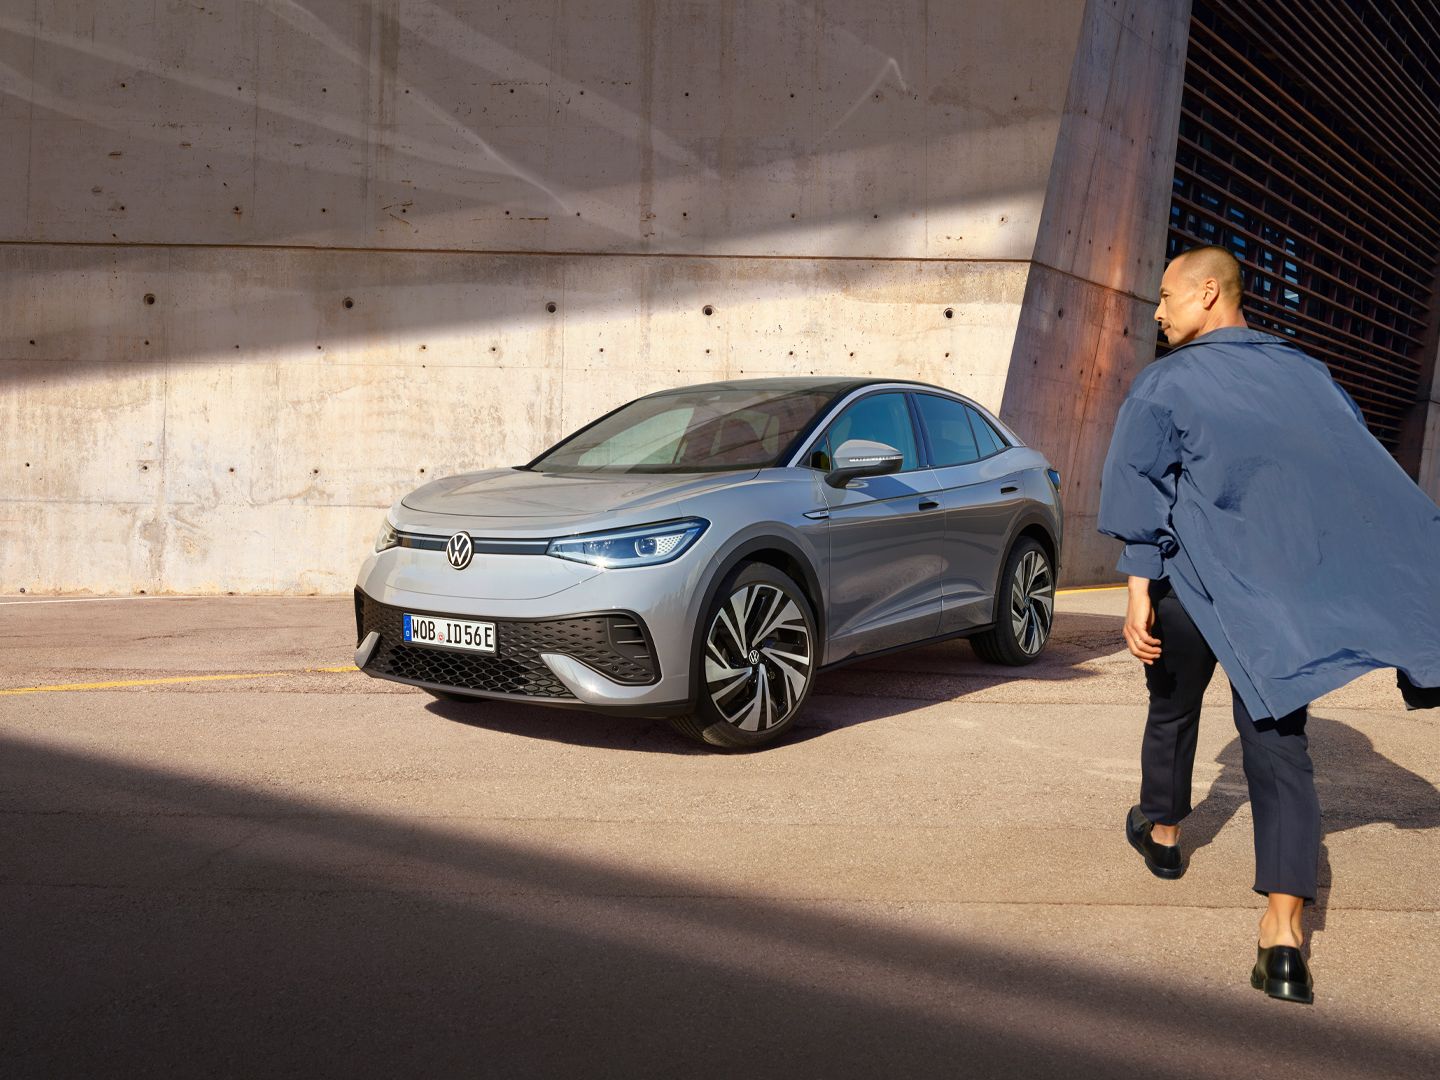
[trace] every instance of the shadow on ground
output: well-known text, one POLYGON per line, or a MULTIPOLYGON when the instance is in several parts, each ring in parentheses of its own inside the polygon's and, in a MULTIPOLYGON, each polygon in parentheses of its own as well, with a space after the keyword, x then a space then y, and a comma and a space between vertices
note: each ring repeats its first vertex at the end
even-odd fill
POLYGON ((717 895, 715 886, 458 831, 454 822, 385 818, 5 738, 0 741, 0 896, 6 921, 0 956, 0 1070, 7 1078, 152 1075, 769 1077, 1014 1076, 1227 1078, 1253 1070, 1258 1056, 1297 1076, 1419 1076, 1440 1066, 1440 1042, 1313 1011, 1286 1009, 1235 987, 1217 990, 1136 976, 1127 966, 1065 958, 1065 945, 997 947, 968 932, 965 908, 942 931, 900 908, 717 895), (1139 1026, 1159 1008, 1184 1017, 1183 1038, 1160 1053, 1139 1026))
MULTIPOLYGON (((1440 828, 1440 790, 1421 776, 1397 764, 1376 751, 1369 737, 1344 723, 1311 713, 1306 726, 1322 810, 1322 825, 1326 839, 1336 833, 1373 824, 1388 824, 1407 830, 1440 828)), ((1222 770, 1207 795, 1186 820, 1183 841, 1191 856, 1211 843, 1248 800, 1240 739, 1236 736, 1222 750, 1216 759, 1222 770)), ((1322 840, 1316 903, 1306 922, 1312 932, 1324 931, 1332 879, 1327 842, 1322 840)), ((1209 710, 1229 718, 1229 708, 1209 710)))
MULTIPOLYGON (((1059 613, 1051 641, 1037 663, 1012 669, 980 661, 965 640, 947 641, 825 671, 818 675, 811 695, 786 742, 794 744, 862 723, 882 719, 1021 680, 1060 682, 1094 677, 1083 664, 1121 649, 1122 618, 1115 616, 1059 613)), ((510 703, 459 703, 436 700, 426 707, 432 714, 459 723, 518 736, 607 749, 676 754, 714 753, 677 736, 666 722, 510 703)))

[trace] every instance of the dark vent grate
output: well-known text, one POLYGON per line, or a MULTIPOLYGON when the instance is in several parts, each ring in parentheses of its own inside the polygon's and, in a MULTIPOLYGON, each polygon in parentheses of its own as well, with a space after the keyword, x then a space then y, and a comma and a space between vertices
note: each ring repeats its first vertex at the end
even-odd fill
MULTIPOLYGON (((495 620, 497 653, 490 655, 404 644, 403 636, 403 610, 380 604, 364 594, 357 594, 361 639, 371 631, 379 631, 381 639, 367 666, 367 671, 404 680, 529 697, 571 699, 571 695, 540 657, 543 652, 568 655, 616 682, 629 685, 644 685, 656 682, 656 666, 646 632, 633 616, 618 613, 549 620, 495 620)), ((411 611, 414 615, 438 613, 411 611)))
POLYGON ((1251 326, 1292 340, 1327 365, 1360 405, 1374 434, 1410 469, 1418 465, 1416 433, 1436 351, 1436 263, 1440 248, 1440 205, 1433 190, 1440 161, 1440 71, 1433 42, 1440 27, 1434 5, 1405 0, 1270 0, 1194 0, 1172 195, 1168 257, 1201 243, 1225 245, 1244 267, 1246 313, 1251 326))

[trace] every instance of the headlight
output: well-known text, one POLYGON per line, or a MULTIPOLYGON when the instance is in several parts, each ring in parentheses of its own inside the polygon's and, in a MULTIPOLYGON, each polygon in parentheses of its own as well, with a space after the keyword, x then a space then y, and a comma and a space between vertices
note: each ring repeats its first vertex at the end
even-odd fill
POLYGON ((605 569, 657 565, 677 558, 694 543, 709 525, 704 519, 688 519, 624 530, 551 540, 546 554, 556 557, 590 564, 605 569))
POLYGON ((374 542, 374 552, 379 553, 399 545, 399 538, 396 530, 387 517, 374 542))

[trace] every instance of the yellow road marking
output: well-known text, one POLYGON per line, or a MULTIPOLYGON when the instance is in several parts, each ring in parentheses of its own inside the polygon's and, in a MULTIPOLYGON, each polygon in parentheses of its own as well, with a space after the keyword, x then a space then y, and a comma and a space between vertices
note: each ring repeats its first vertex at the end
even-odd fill
MULTIPOLYGON (((358 670, 353 664, 335 667, 308 668, 297 671, 286 671, 258 673, 174 676, 161 678, 38 686, 0 689, 0 696, 8 696, 34 693, 83 691, 180 684, 192 682, 205 682, 261 679, 296 674, 319 673, 350 673, 358 670)), ((1058 590, 1056 594, 1061 596, 1079 593, 1122 590, 1126 585, 1077 587, 1058 590)))
POLYGON ((283 671, 258 673, 175 676, 151 679, 127 680, 89 683, 64 684, 0 689, 0 696, 47 692, 85 691, 146 686, 166 685, 193 682, 227 681, 259 679, 297 674, 318 673, 341 673, 358 671, 354 665, 335 667, 309 668, 298 671, 283 671))
MULTIPOLYGON (((34 693, 83 691, 180 684, 194 682, 231 681, 261 679, 286 675, 316 673, 350 673, 358 670, 353 664, 345 666, 309 668, 298 671, 285 671, 258 673, 174 676, 162 678, 51 685, 0 689, 0 696, 8 696, 34 693)), ((1057 595, 1102 591, 1124 590, 1124 585, 1077 587, 1058 590, 1057 595)))

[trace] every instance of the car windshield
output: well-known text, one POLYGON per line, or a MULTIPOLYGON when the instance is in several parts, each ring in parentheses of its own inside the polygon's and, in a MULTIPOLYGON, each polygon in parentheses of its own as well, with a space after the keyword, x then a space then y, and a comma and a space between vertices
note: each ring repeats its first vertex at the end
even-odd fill
POLYGON ((528 466, 535 471, 572 473, 597 472, 646 473, 716 472, 771 466, 833 395, 833 390, 782 391, 740 388, 699 388, 646 397, 632 402, 561 443, 528 466))

